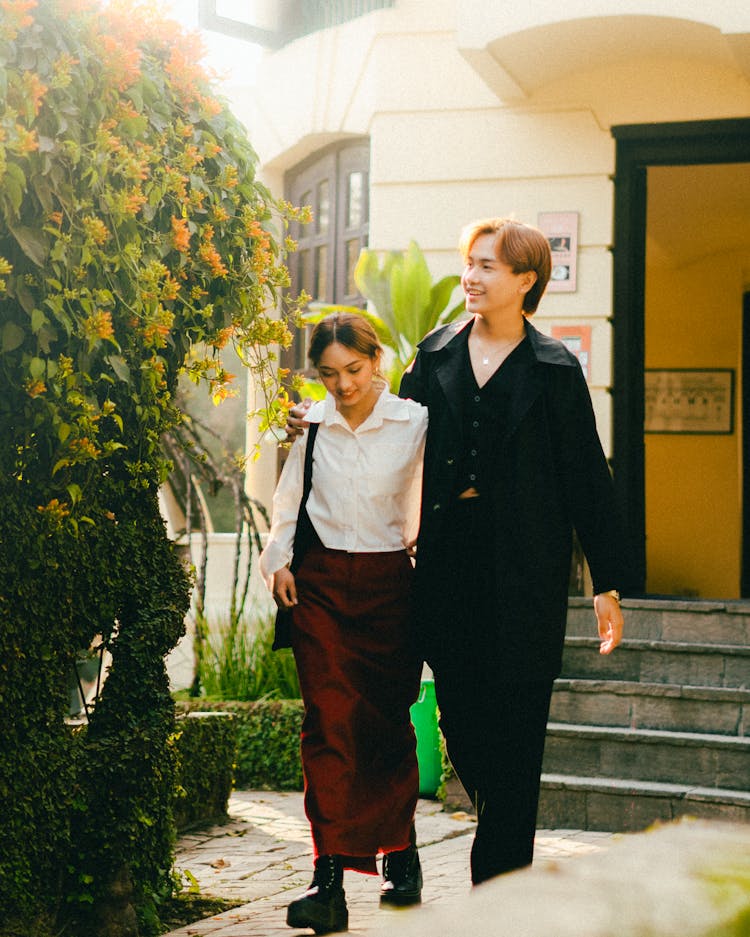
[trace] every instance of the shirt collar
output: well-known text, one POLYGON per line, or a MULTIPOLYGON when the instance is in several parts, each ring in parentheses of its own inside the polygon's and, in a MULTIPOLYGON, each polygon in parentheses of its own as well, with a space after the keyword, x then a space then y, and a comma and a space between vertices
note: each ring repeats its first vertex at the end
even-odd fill
MULTIPOLYGON (((385 420, 400 421, 408 421, 410 417, 410 402, 393 395, 386 386, 379 396, 371 413, 365 421, 358 427, 357 432, 374 429, 382 425, 385 420)), ((305 418, 309 422, 314 422, 329 425, 340 424, 349 429, 348 423, 336 408, 335 398, 327 393, 324 399, 316 402, 312 405, 305 418)))

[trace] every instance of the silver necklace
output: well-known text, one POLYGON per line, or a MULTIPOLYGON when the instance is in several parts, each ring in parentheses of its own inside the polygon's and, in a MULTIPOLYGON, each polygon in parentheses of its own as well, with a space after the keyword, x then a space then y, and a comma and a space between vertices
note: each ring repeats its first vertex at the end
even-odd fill
POLYGON ((478 343, 481 357, 481 361, 484 366, 490 365, 490 358, 498 355, 507 348, 520 343, 522 337, 514 339, 491 351, 487 352, 482 351, 481 344, 478 343))

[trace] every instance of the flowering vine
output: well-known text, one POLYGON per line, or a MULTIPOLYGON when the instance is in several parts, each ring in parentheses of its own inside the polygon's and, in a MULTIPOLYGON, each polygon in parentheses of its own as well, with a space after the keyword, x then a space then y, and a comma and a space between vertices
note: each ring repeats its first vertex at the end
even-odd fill
POLYGON ((177 376, 184 370, 195 383, 206 382, 215 402, 232 393, 233 376, 224 369, 220 351, 231 343, 266 395, 262 424, 283 424, 287 400, 277 383, 274 348, 290 343, 287 322, 299 313, 295 302, 277 315, 289 278, 283 258, 296 246, 289 236, 290 223, 308 221, 306 213, 273 198, 255 177, 257 158, 242 127, 216 95, 211 78, 201 66, 198 39, 164 17, 156 2, 112 0, 105 6, 95 0, 0 0, 0 81, 7 90, 0 104, 0 427, 2 473, 35 494, 41 508, 58 520, 84 516, 88 497, 97 477, 121 474, 122 484, 152 488, 163 480, 168 467, 160 445, 161 435, 181 418, 174 401, 177 376))

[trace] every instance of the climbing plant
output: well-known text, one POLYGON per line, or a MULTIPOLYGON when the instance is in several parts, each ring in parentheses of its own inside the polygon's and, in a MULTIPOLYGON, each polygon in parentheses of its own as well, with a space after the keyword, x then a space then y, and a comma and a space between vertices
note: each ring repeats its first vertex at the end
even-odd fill
POLYGON ((168 539, 158 510, 157 491, 172 466, 163 435, 179 429, 182 415, 175 396, 178 376, 184 372, 218 403, 234 390, 222 360, 222 349, 231 344, 266 396, 261 422, 283 424, 287 400, 278 388, 273 347, 288 345, 295 303, 278 313, 288 278, 284 257, 293 246, 287 226, 306 215, 272 197, 255 176, 257 159, 244 129, 217 95, 216 84, 203 67, 197 40, 164 17, 157 5, 136 0, 1 0, 0 5, 0 500, 0 718, 5 742, 0 753, 0 931, 14 934, 93 933, 150 934, 159 932, 159 903, 171 890, 174 717, 163 660, 181 635, 190 592, 190 579, 168 539), (90 647, 109 654, 110 672, 85 728, 66 724, 69 674, 77 653, 90 647))

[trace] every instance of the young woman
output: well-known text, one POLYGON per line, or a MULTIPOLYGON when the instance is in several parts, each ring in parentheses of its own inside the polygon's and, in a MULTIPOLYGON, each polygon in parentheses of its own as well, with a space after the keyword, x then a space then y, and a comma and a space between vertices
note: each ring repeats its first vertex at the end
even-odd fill
POLYGON ((537 331, 529 322, 550 278, 549 242, 539 229, 503 218, 478 221, 465 229, 460 246, 464 262, 462 285, 470 318, 439 329, 425 338, 401 383, 400 394, 427 406, 430 418, 425 457, 423 501, 416 565, 416 606, 424 653, 433 670, 441 724, 451 762, 476 807, 478 824, 470 862, 473 883, 531 864, 543 751, 553 681, 560 671, 566 619, 573 530, 577 532, 592 574, 601 653, 608 654, 621 642, 623 623, 617 590, 627 582, 611 476, 601 447, 586 381, 576 358, 559 342, 537 331))
POLYGON ((342 313, 327 317, 312 330, 309 357, 328 393, 306 413, 306 422, 315 426, 310 490, 304 505, 305 461, 312 428, 293 444, 274 495, 272 528, 260 561, 279 609, 291 609, 290 639, 299 674, 305 710, 301 742, 306 812, 311 825, 316 867, 310 888, 288 906, 287 923, 293 927, 310 927, 319 933, 347 930, 348 914, 343 886, 343 869, 376 873, 375 855, 384 853, 381 902, 412 905, 421 899, 421 872, 414 834, 414 817, 419 785, 415 738, 409 711, 418 694, 422 662, 414 641, 412 606, 413 565, 407 550, 417 533, 427 412, 422 406, 392 395, 378 373, 382 349, 370 324, 360 316, 342 313), (304 530, 304 555, 299 551, 304 530))

